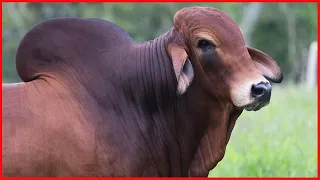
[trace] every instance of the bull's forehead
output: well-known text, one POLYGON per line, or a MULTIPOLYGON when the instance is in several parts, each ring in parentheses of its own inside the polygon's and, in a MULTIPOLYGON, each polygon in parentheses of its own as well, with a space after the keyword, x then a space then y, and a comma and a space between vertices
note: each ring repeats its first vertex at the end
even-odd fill
POLYGON ((205 29, 212 32, 217 39, 223 44, 230 46, 244 46, 245 44, 242 34, 239 27, 237 23, 233 21, 231 17, 225 13, 215 8, 209 7, 211 8, 196 7, 192 8, 186 8, 183 13, 185 16, 181 19, 185 22, 192 32, 197 31, 201 29, 205 29))

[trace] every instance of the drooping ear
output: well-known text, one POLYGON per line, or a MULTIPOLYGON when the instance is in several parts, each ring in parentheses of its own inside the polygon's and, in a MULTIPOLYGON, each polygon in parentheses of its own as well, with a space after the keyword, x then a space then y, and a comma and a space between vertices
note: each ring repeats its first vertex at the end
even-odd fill
POLYGON ((185 50, 182 46, 176 45, 172 45, 168 47, 168 52, 172 60, 173 67, 176 78, 178 82, 177 87, 177 95, 181 95, 186 92, 187 89, 191 83, 193 79, 194 75, 193 68, 191 63, 185 50))
POLYGON ((259 50, 249 47, 247 47, 249 53, 252 59, 255 66, 261 73, 265 78, 271 81, 276 83, 280 83, 282 81, 283 77, 281 70, 277 63, 269 56, 263 52, 259 50))

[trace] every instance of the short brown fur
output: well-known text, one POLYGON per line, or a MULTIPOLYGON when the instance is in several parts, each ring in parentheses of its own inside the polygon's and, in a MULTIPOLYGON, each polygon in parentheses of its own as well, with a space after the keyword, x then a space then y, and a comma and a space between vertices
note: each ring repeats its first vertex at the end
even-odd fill
POLYGON ((178 11, 174 17, 174 27, 164 34, 154 40, 141 43, 134 42, 125 32, 112 23, 96 19, 70 18, 60 18, 48 20, 35 26, 26 34, 18 48, 16 60, 18 73, 24 82, 17 84, 3 84, 3 144, 2 148, 3 176, 71 176, 75 177, 96 176, 207 176, 209 172, 222 159, 233 128, 244 107, 236 107, 232 98, 241 88, 242 84, 263 76, 276 82, 281 82, 282 76, 280 69, 272 59, 262 52, 246 46, 237 24, 223 12, 214 8, 190 7, 178 11), (202 39, 206 39, 215 45, 214 50, 206 51, 200 50, 197 44, 202 39))

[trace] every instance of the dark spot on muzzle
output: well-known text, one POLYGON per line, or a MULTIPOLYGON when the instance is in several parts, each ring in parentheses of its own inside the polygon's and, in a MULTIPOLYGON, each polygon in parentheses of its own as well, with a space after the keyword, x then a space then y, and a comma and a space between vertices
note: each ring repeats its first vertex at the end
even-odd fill
POLYGON ((261 82, 259 84, 253 85, 251 89, 252 97, 256 98, 259 102, 264 103, 266 103, 270 101, 272 88, 270 84, 271 83, 267 83, 261 82))

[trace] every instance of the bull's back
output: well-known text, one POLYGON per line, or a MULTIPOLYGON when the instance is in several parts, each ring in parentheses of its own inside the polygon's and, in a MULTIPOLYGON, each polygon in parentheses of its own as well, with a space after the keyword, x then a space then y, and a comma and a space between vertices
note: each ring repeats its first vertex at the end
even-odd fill
POLYGON ((27 83, 9 84, 2 84, 3 102, 2 110, 3 112, 3 144, 2 148, 3 176, 33 176, 83 176, 85 172, 84 168, 87 168, 87 164, 91 164, 91 166, 97 166, 90 155, 93 155, 92 148, 94 144, 93 138, 94 134, 91 124, 87 123, 82 114, 76 107, 80 107, 72 101, 72 97, 53 81, 50 82, 38 79, 27 83))
MULTIPOLYGON (((26 89, 27 87, 26 83, 10 83, 12 84, 3 83, 2 86, 2 119, 3 125, 9 125, 7 124, 11 122, 20 118, 18 117, 22 118, 24 106, 27 106, 26 102, 25 102, 27 98, 26 93, 27 93, 26 89)), ((7 135, 6 130, 8 130, 9 129, 5 127, 7 126, 3 126, 4 134, 5 135, 7 135)))
POLYGON ((26 107, 28 107, 27 96, 27 83, 13 83, 11 84, 2 84, 2 152, 3 172, 3 176, 15 176, 20 174, 24 174, 23 169, 28 167, 24 167, 24 162, 28 161, 28 157, 30 152, 30 146, 28 146, 29 142, 24 138, 28 138, 28 131, 23 130, 25 125, 28 124, 28 117, 32 118, 32 114, 29 116, 27 114, 26 107))
POLYGON ((46 123, 41 117, 42 112, 41 111, 46 105, 42 104, 42 109, 40 103, 42 99, 34 85, 34 82, 22 83, 2 84, 2 95, 3 99, 2 110, 3 114, 2 119, 2 142, 2 156, 3 176, 7 177, 10 176, 49 176, 53 168, 50 161, 54 160, 50 151, 51 147, 47 145, 54 142, 49 142, 44 134, 46 133, 50 134, 50 129, 45 129, 46 123))

